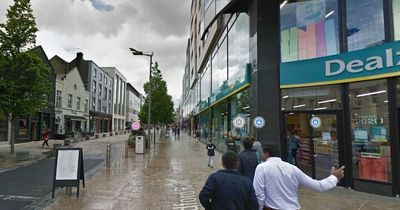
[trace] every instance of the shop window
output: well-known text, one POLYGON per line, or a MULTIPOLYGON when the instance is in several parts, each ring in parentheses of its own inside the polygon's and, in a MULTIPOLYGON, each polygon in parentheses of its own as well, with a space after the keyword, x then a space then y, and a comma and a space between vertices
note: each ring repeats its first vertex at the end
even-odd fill
POLYGON ((310 87, 305 88, 283 89, 281 93, 282 110, 286 111, 295 110, 330 110, 341 109, 341 100, 340 85, 334 85, 332 86, 310 87))
POLYGON ((281 58, 282 62, 294 61, 332 55, 339 53, 339 32, 338 9, 338 0, 313 0, 309 1, 302 1, 284 4, 280 11, 281 21, 280 25, 281 29, 281 58))
POLYGON ((215 145, 219 148, 225 151, 226 149, 226 137, 228 130, 228 106, 227 102, 223 102, 213 107, 212 112, 211 136, 211 137, 215 145))
POLYGON ((389 133, 389 126, 387 88, 387 84, 386 80, 376 80, 367 82, 353 83, 350 84, 350 104, 351 126, 351 136, 353 148, 353 176, 356 178, 386 182, 391 182, 390 142, 389 133))
POLYGON ((68 94, 68 99, 67 104, 68 108, 72 108, 72 98, 73 98, 72 94, 68 94))
POLYGON ((348 51, 352 51, 365 48, 371 46, 378 44, 383 43, 385 38, 384 27, 383 0, 347 0, 347 6, 346 4, 347 14, 347 29, 348 51))
POLYGON ((231 119, 232 121, 235 117, 239 116, 243 117, 246 121, 246 122, 243 128, 239 129, 233 128, 232 126, 232 135, 238 138, 238 139, 242 139, 250 135, 250 128, 252 124, 251 125, 250 116, 250 107, 249 92, 250 91, 247 90, 235 95, 230 98, 230 111, 231 119))
POLYGON ((210 65, 208 64, 202 78, 201 79, 201 103, 208 103, 208 97, 210 96, 211 90, 211 72, 210 65))
POLYGON ((393 4, 392 6, 393 10, 393 18, 394 22, 393 27, 394 25, 394 31, 395 35, 394 36, 395 40, 400 40, 400 0, 392 0, 393 4))

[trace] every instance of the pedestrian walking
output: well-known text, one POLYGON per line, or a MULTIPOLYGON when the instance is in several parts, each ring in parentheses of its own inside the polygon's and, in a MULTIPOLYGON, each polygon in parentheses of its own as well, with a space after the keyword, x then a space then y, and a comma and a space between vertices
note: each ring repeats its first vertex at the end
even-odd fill
POLYGON ((216 146, 213 144, 211 138, 208 142, 207 147, 206 145, 207 150, 208 160, 208 166, 212 168, 213 168, 214 157, 215 155, 215 150, 216 146))
POLYGON ((195 133, 195 138, 197 143, 198 142, 200 138, 200 131, 198 128, 195 133))
POLYGON ((243 145, 244 149, 239 155, 238 159, 239 161, 237 170, 241 175, 246 177, 253 181, 254 176, 257 165, 261 162, 257 153, 253 148, 252 150, 253 144, 253 143, 248 137, 243 140, 243 145))
POLYGON ((288 154, 288 162, 292 164, 297 166, 297 152, 300 146, 300 141, 298 137, 296 136, 296 132, 294 131, 290 131, 287 136, 288 154))
POLYGON ((330 174, 330 176, 322 180, 315 180, 305 174, 297 167, 289 163, 282 161, 279 157, 280 155, 277 149, 274 145, 265 145, 263 148, 263 158, 267 161, 257 166, 254 179, 253 184, 259 205, 265 209, 275 209, 296 210, 301 208, 298 201, 298 191, 299 185, 317 192, 322 192, 327 191, 335 187, 340 179, 344 177, 344 165, 338 169, 332 168, 330 174))
POLYGON ((43 142, 42 147, 44 147, 44 145, 47 145, 48 148, 49 146, 48 142, 49 138, 49 130, 47 128, 42 132, 43 142))
POLYGON ((263 157, 263 153, 262 144, 257 140, 253 137, 250 137, 250 138, 253 142, 253 147, 252 147, 257 153, 257 157, 259 161, 259 163, 262 163, 263 162, 262 155, 263 157))
POLYGON ((209 176, 199 195, 200 204, 207 210, 219 210, 224 209, 247 210, 258 210, 259 205, 258 205, 254 190, 250 180, 240 175, 236 170, 238 158, 236 154, 232 151, 228 151, 222 155, 222 162, 223 170, 219 170, 209 176))
POLYGON ((233 136, 231 131, 228 131, 226 141, 227 150, 233 151, 233 152, 237 154, 237 148, 235 142, 235 140, 233 136))

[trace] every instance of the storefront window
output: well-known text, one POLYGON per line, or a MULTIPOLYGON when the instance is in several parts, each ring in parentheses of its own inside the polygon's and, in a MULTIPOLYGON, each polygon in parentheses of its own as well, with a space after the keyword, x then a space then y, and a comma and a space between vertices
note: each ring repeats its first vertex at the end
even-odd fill
POLYGON ((292 3, 288 3, 283 6, 280 11, 281 21, 281 56, 282 62, 286 62, 313 58, 336 54, 339 53, 338 0, 313 0, 309 1, 301 1, 292 3))
POLYGON ((340 85, 334 85, 332 86, 310 87, 305 88, 283 89, 281 93, 282 100, 282 110, 286 111, 295 110, 324 110, 341 109, 341 100, 340 85))
POLYGON ((210 136, 210 109, 208 109, 200 113, 200 125, 201 139, 202 141, 207 142, 210 136))
POLYGON ((351 134, 353 149, 353 176, 357 178, 385 182, 391 182, 392 179, 391 174, 390 149, 389 128, 387 89, 386 80, 376 80, 367 82, 353 83, 350 84, 350 95, 351 134))
POLYGON ((228 105, 225 101, 213 107, 212 112, 212 118, 211 137, 215 145, 219 148, 225 151, 226 149, 225 140, 226 142, 226 137, 228 130, 228 105))
POLYGON ((20 119, 19 121, 18 134, 19 138, 29 138, 29 137, 28 120, 26 119, 20 119))
POLYGON ((210 96, 211 92, 211 73, 210 66, 209 64, 206 68, 204 73, 201 79, 201 92, 200 90, 201 96, 201 107, 202 109, 208 106, 208 97, 210 96))
POLYGON ((347 14, 347 31, 348 47, 348 51, 352 51, 365 48, 371 46, 384 42, 385 37, 384 28, 383 0, 371 0, 367 1, 363 0, 347 0, 347 6, 346 4, 347 14))
POLYGON ((229 74, 228 84, 229 86, 245 81, 246 73, 246 64, 249 63, 249 16, 245 13, 241 13, 238 17, 228 33, 229 67, 229 71, 228 76, 229 74))
POLYGON ((242 92, 233 96, 230 100, 230 109, 231 119, 232 121, 235 117, 240 116, 247 120, 244 127, 240 129, 236 129, 232 127, 232 132, 233 136, 237 137, 240 139, 242 139, 249 136, 250 127, 251 123, 250 118, 250 109, 249 92, 250 91, 246 90, 242 92))
POLYGON ((400 40, 400 0, 392 0, 393 4, 392 6, 393 10, 393 17, 394 25, 393 23, 394 29, 395 36, 394 34, 395 41, 396 40, 400 40))

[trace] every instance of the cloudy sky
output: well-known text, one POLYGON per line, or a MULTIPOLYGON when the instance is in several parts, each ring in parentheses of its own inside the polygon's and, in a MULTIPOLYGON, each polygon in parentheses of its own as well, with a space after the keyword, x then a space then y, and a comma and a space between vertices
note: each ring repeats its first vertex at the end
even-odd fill
MULTIPOLYGON (((43 46, 50 59, 56 54, 68 61, 74 59, 78 51, 84 52, 84 59, 92 60, 100 66, 116 66, 138 90, 143 93, 143 83, 148 80, 149 62, 148 57, 134 56, 128 50, 129 46, 147 53, 153 51, 156 55, 152 58, 157 61, 167 82, 169 92, 177 103, 181 93, 181 85, 185 62, 185 49, 189 34, 190 0, 31 0, 32 6, 39 31, 37 35, 37 44, 43 46)), ((6 10, 14 0, 0 0, 0 22, 4 23, 6 10)))

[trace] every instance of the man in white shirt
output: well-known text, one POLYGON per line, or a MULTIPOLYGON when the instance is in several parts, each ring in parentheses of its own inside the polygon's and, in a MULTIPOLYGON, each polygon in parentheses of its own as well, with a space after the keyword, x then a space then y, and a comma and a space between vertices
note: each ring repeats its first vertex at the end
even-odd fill
POLYGON ((294 210, 301 209, 298 200, 298 187, 300 186, 319 192, 323 192, 334 188, 340 179, 344 177, 344 165, 338 169, 332 167, 330 176, 322 180, 314 180, 305 174, 295 166, 281 160, 279 153, 274 145, 265 145, 263 148, 265 162, 257 166, 253 183, 256 195, 259 203, 260 209, 275 210, 273 209, 294 210))

